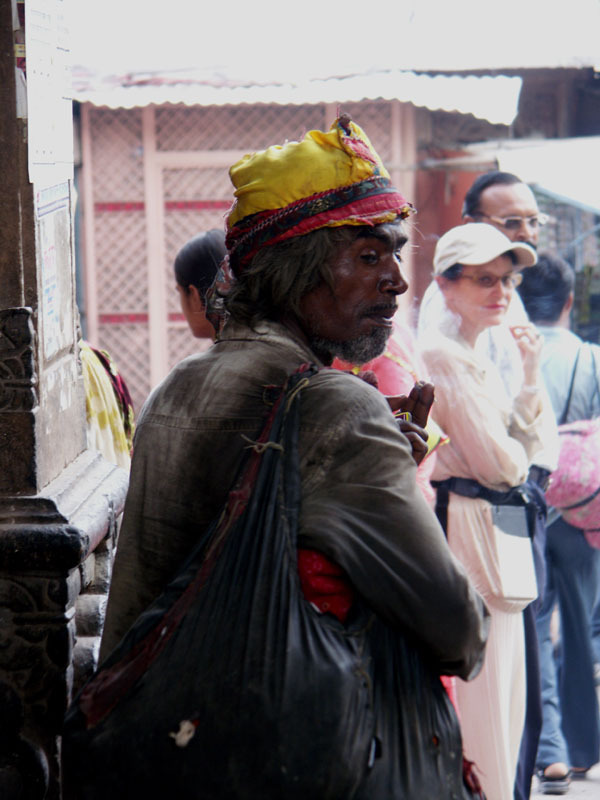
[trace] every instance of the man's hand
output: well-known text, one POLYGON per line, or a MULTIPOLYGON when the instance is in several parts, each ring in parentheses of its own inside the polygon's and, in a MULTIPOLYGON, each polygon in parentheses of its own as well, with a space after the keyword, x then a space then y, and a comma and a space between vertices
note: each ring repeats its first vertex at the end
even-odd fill
POLYGON ((409 412, 414 423, 423 428, 426 426, 428 418, 434 399, 434 388, 433 384, 419 381, 412 388, 408 396, 404 395, 398 396, 387 396, 386 398, 393 412, 409 412))
POLYGON ((411 422, 403 420, 399 420, 398 424, 401 431, 409 441, 411 445, 413 458, 417 466, 421 463, 427 454, 428 449, 427 444, 428 435, 427 431, 411 422))
POLYGON ((402 413, 410 416, 404 420, 401 416, 398 420, 400 429, 410 441, 414 460, 419 465, 427 453, 427 446, 428 434, 425 429, 430 411, 434 400, 434 388, 432 384, 418 381, 413 387, 408 395, 386 397, 391 408, 395 415, 402 413))

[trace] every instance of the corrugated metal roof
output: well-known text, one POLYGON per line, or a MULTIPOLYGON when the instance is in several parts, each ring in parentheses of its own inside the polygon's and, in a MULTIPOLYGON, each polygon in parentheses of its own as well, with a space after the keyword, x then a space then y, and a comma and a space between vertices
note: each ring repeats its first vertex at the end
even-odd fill
POLYGON ((99 85, 76 85, 73 96, 75 100, 113 108, 129 108, 167 104, 203 105, 275 104, 292 105, 354 102, 370 99, 396 100, 431 109, 469 114, 496 124, 510 125, 516 116, 522 81, 521 77, 491 76, 433 76, 398 70, 387 70, 362 74, 292 83, 248 84, 244 85, 223 79, 203 80, 192 77, 161 75, 141 75, 107 81, 99 85))

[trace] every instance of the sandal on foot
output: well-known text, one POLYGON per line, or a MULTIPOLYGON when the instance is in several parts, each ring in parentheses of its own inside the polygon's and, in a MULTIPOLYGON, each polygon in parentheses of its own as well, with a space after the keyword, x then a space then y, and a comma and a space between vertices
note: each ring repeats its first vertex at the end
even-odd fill
POLYGON ((570 771, 568 771, 563 775, 555 777, 550 777, 544 774, 544 770, 539 770, 537 774, 539 782, 539 787, 542 794, 555 795, 559 795, 566 794, 569 788, 571 775, 570 771))
POLYGON ((587 768, 571 767, 571 778, 578 780, 582 780, 586 778, 590 767, 587 768))

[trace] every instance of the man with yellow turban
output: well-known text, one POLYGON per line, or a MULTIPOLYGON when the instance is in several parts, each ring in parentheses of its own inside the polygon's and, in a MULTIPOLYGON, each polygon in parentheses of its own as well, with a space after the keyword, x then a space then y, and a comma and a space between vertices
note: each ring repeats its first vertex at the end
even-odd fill
MULTIPOLYGON (((235 279, 224 301, 228 317, 212 349, 178 364, 147 402, 137 425, 130 485, 112 583, 102 649, 105 656, 172 579, 212 520, 219 516, 249 443, 256 442, 272 403, 272 390, 307 363, 316 367, 300 393, 298 548, 290 557, 304 596, 323 623, 355 637, 358 609, 367 608, 370 621, 363 632, 370 655, 361 680, 369 697, 367 746, 353 759, 358 776, 352 789, 337 795, 314 763, 314 785, 300 796, 315 800, 470 799, 477 790, 464 778, 459 723, 438 678, 442 674, 473 678, 481 666, 487 632, 487 610, 450 552, 438 522, 416 485, 414 451, 381 393, 355 376, 328 368, 335 357, 362 364, 382 353, 391 330, 398 296, 407 290, 399 255, 407 238, 401 222, 413 209, 396 188, 364 132, 347 117, 339 117, 328 132, 310 131, 302 140, 247 155, 229 170, 236 197, 227 219, 228 265, 235 279)), ((258 738, 240 743, 232 731, 229 767, 222 769, 206 753, 207 741, 195 751, 201 782, 194 791, 203 798, 258 798, 256 783, 266 769, 258 738), (245 781, 235 783, 232 776, 242 746, 258 755, 245 781)), ((280 777, 286 787, 263 787, 261 799, 298 797, 293 783, 312 781, 313 754, 303 775, 285 776, 288 741, 273 742, 273 757, 281 758, 280 777)), ((192 750, 202 732, 202 704, 170 734, 175 744, 192 750)), ((318 737, 318 724, 306 733, 306 707, 301 702, 287 709, 306 748, 318 737)), ((350 743, 359 737, 351 715, 343 727, 350 743)), ((421 400, 417 389, 409 405, 418 421, 421 400)), ((276 617, 263 623, 271 633, 284 624, 276 617)), ((184 665, 172 681, 189 680, 184 665)), ((237 619, 231 619, 231 635, 239 635, 237 619)), ((272 680, 277 683, 279 664, 274 662, 272 680)))

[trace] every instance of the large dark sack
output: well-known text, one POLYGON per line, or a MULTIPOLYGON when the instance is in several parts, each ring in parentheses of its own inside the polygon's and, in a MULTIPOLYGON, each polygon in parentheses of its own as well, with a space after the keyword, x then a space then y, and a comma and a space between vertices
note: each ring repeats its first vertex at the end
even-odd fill
POLYGON ((462 752, 457 720, 438 679, 412 644, 384 626, 358 602, 347 625, 314 610, 301 593, 296 559, 300 482, 297 447, 300 391, 308 382, 308 372, 292 375, 276 403, 219 520, 208 530, 175 581, 140 618, 76 698, 67 714, 63 739, 64 796, 69 800, 118 800, 131 797, 160 798, 182 796, 207 800, 265 800, 275 798, 320 800, 469 797, 462 783, 462 752))

